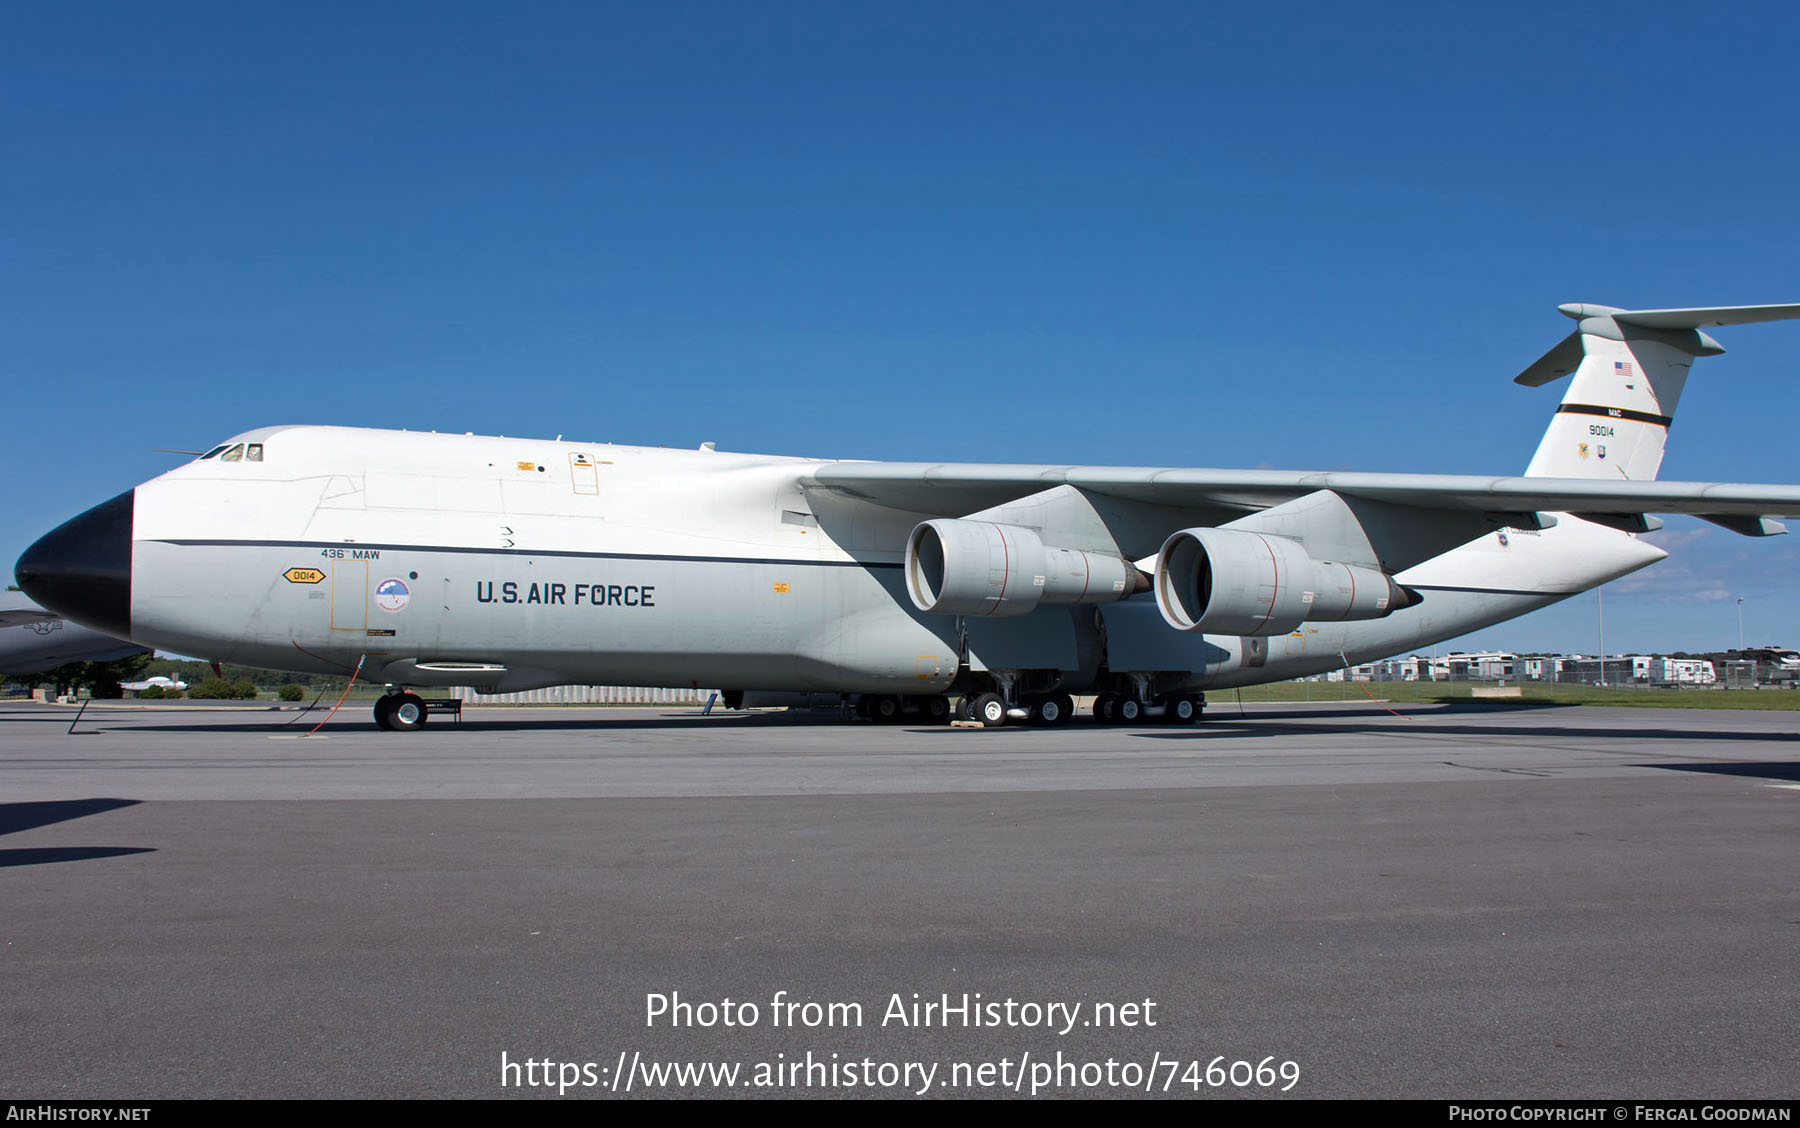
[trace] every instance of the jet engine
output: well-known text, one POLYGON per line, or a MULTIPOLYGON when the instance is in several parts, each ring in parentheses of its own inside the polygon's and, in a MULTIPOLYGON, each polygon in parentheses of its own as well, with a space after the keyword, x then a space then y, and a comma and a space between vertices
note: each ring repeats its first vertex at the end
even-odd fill
POLYGON ((1155 597, 1164 619, 1177 630, 1241 636, 1284 635, 1305 621, 1323 622, 1378 619, 1416 602, 1418 597, 1375 568, 1314 560, 1299 542, 1280 536, 1226 529, 1200 528, 1178 531, 1165 542, 1158 559, 1154 584, 1155 597))
POLYGON ((973 520, 939 519, 917 525, 908 540, 905 561, 906 587, 916 607, 928 613, 989 616, 1024 616, 1041 604, 1099 603, 1116 601, 1148 589, 1149 578, 1120 556, 1045 545, 1038 532, 1028 527, 973 520))

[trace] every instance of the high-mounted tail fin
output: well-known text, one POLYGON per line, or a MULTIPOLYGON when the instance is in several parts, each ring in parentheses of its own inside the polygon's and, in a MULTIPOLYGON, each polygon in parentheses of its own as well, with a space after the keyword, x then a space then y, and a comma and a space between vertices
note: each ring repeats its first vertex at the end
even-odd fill
POLYGON ((1654 480, 1660 467, 1668 432, 1693 358, 1720 354, 1725 350, 1702 328, 1800 318, 1800 304, 1646 310, 1627 310, 1581 303, 1560 305, 1559 311, 1578 322, 1578 328, 1514 378, 1522 385, 1540 386, 1571 373, 1575 374, 1541 443, 1525 473, 1527 477, 1552 477, 1654 480))

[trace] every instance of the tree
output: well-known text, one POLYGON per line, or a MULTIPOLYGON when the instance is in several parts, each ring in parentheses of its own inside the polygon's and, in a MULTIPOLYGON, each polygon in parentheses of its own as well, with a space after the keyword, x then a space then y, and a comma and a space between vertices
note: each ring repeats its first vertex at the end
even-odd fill
POLYGON ((122 681, 140 680, 151 659, 151 654, 143 653, 108 662, 80 662, 70 663, 36 674, 20 675, 15 679, 28 686, 53 685, 59 695, 86 689, 92 697, 106 699, 123 697, 122 681))

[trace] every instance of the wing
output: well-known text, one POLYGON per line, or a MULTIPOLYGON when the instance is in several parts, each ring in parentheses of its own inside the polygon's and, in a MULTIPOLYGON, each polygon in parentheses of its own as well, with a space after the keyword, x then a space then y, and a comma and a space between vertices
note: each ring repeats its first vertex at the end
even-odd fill
POLYGON ((1785 532, 1775 517, 1800 515, 1800 486, 1747 484, 1303 471, 908 463, 837 462, 816 465, 802 483, 811 491, 930 517, 980 515, 1000 521, 1046 491, 1076 492, 1096 510, 1120 549, 1133 558, 1154 553, 1166 536, 1180 528, 1238 523, 1310 495, 1331 494, 1342 501, 1376 545, 1377 553, 1390 567, 1426 559, 1496 527, 1541 528, 1555 523, 1554 514, 1568 513, 1627 531, 1641 532, 1660 527, 1654 513, 1695 515, 1749 536, 1785 532))
POLYGON ((817 466, 805 484, 893 508, 933 514, 960 514, 1013 500, 1063 484, 1090 494, 1188 509, 1259 510, 1320 490, 1410 507, 1508 514, 1542 511, 1600 515, 1687 514, 1704 517, 1800 517, 1800 486, 1743 484, 1343 472, 962 464, 837 462, 817 466))

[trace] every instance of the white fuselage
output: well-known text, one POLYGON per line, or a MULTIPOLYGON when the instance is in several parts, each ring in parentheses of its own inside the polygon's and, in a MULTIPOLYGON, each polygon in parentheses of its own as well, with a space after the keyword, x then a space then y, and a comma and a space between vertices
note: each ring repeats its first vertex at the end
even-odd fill
POLYGON ((1113 673, 1142 668, 1190 688, 1270 681, 1404 650, 1530 611, 1661 558, 1660 551, 1623 534, 1568 517, 1544 533, 1501 530, 1398 575, 1423 601, 1376 622, 1309 624, 1257 646, 1236 638, 1179 635, 1164 626, 1147 596, 1104 607, 1045 608, 1014 623, 985 623, 968 633, 958 617, 919 613, 902 591, 900 566, 908 532, 926 517, 801 488, 812 460, 541 440, 292 426, 237 437, 263 445, 261 461, 193 461, 137 488, 132 536, 131 636, 145 645, 250 665, 312 671, 361 670, 364 678, 408 684, 475 684, 504 690, 565 682, 918 694, 943 692, 964 662, 984 670, 1033 663, 1063 671, 1063 688, 1079 692, 1103 663, 1113 673))

